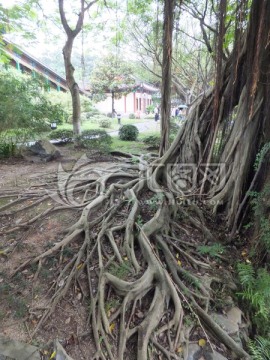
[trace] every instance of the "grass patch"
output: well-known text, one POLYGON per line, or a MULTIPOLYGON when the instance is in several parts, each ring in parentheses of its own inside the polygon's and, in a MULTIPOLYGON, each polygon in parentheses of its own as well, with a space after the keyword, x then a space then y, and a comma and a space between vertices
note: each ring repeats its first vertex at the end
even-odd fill
POLYGON ((147 148, 143 142, 139 141, 123 141, 115 137, 111 138, 113 139, 111 147, 111 151, 120 151, 130 153, 139 154, 144 153, 148 153, 147 148))

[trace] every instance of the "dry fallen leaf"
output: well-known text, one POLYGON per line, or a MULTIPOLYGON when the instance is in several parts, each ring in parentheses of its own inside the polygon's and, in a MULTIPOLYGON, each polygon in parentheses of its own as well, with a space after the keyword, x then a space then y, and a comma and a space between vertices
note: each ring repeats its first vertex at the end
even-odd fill
POLYGON ((71 320, 71 317, 70 317, 66 319, 65 324, 69 324, 71 320))
POLYGON ((112 332, 113 331, 115 327, 115 323, 112 323, 109 327, 109 331, 112 332))
POLYGON ((180 267, 182 264, 180 260, 178 260, 177 263, 180 267))
POLYGON ((202 338, 203 339, 199 339, 198 344, 199 346, 204 347, 206 344, 206 340, 202 338))
POLYGON ((56 351, 55 351, 51 354, 50 359, 51 359, 55 358, 56 354, 56 351))

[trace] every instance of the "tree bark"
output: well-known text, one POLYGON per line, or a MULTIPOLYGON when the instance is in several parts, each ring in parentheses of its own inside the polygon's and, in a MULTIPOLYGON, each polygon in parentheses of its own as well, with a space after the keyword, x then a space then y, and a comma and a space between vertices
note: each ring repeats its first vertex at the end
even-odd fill
POLYGON ((75 79, 74 74, 75 70, 71 62, 71 56, 73 43, 74 39, 72 37, 68 38, 65 45, 63 49, 63 54, 65 67, 66 77, 67 84, 71 94, 72 100, 72 115, 73 131, 75 135, 81 135, 81 125, 80 121, 81 113, 80 92, 79 87, 75 79))
POLYGON ((163 37, 163 49, 162 72, 161 102, 161 140, 159 152, 161 157, 168 149, 169 147, 169 130, 170 126, 171 104, 171 81, 172 49, 172 39, 174 19, 175 0, 164 0, 164 14, 163 37))
POLYGON ((73 44, 76 37, 82 29, 84 20, 84 15, 87 10, 94 4, 99 0, 94 0, 90 3, 86 4, 85 0, 80 0, 80 12, 78 16, 77 22, 74 30, 69 26, 64 9, 64 0, 58 0, 61 22, 66 33, 67 39, 64 47, 63 48, 63 54, 65 67, 66 77, 67 84, 71 94, 72 100, 72 104, 73 112, 72 117, 73 127, 73 131, 75 135, 80 135, 81 131, 80 117, 81 115, 80 92, 79 87, 75 79, 74 74, 75 69, 71 61, 71 57, 73 44))
POLYGON ((196 201, 206 201, 213 212, 222 214, 227 221, 228 228, 235 228, 234 220, 254 176, 254 170, 253 165, 257 154, 264 143, 270 140, 264 136, 270 132, 265 130, 270 120, 269 102, 270 86, 270 44, 269 40, 270 26, 270 1, 259 1, 253 1, 250 17, 249 25, 244 38, 238 40, 241 46, 237 43, 232 54, 223 66, 219 87, 219 105, 216 120, 213 124, 214 112, 216 108, 215 89, 211 90, 196 102, 191 109, 186 122, 169 150, 161 160, 164 164, 174 164, 174 170, 165 174, 170 181, 188 184, 179 164, 187 164, 195 169, 192 178, 188 179, 190 183, 189 191, 181 186, 175 189, 182 196, 188 196, 196 201), (211 183, 207 172, 214 163, 219 165, 212 174, 216 179, 215 183, 211 183), (220 170, 224 164, 225 172, 220 170))

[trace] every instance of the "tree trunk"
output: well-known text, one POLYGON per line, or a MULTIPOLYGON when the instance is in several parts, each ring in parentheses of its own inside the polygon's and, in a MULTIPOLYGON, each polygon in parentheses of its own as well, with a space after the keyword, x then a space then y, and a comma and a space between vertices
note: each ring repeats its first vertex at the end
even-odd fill
POLYGON ((80 10, 78 15, 77 22, 75 28, 69 26, 64 8, 64 0, 58 0, 59 10, 62 25, 65 31, 67 38, 63 51, 67 84, 69 88, 71 95, 72 99, 73 113, 72 120, 73 118, 73 131, 75 135, 80 135, 81 131, 80 117, 81 113, 79 86, 75 80, 74 75, 75 70, 71 62, 71 57, 73 44, 74 40, 79 33, 82 29, 84 21, 84 14, 91 6, 95 4, 98 0, 94 0, 86 4, 85 0, 80 0, 80 10))
POLYGON ((162 72, 161 102, 161 140, 159 152, 161 157, 168 149, 169 147, 169 130, 170 126, 171 104, 171 76, 172 54, 172 36, 173 32, 174 16, 175 0, 165 0, 164 5, 164 17, 163 40, 163 49, 162 72))
POLYGON ((113 90, 112 93, 112 118, 116 117, 115 116, 115 106, 114 108, 115 104, 114 106, 115 99, 115 95, 113 90))
POLYGON ((161 161, 167 165, 165 174, 172 190, 184 197, 192 198, 196 201, 205 201, 214 213, 220 212, 226 217, 228 228, 236 230, 241 217, 239 211, 243 212, 242 203, 255 175, 253 165, 257 154, 262 145, 270 139, 265 137, 265 128, 270 121, 269 101, 270 87, 270 44, 268 36, 270 32, 270 1, 262 1, 254 1, 252 6, 249 25, 244 38, 237 44, 228 61, 224 64, 220 80, 218 116, 214 112, 216 104, 215 91, 211 90, 196 102, 191 109, 186 122, 169 150, 163 157, 161 161), (183 168, 182 163, 188 168, 189 174, 183 168))
POLYGON ((73 38, 68 36, 68 38, 65 45, 63 49, 63 53, 65 68, 67 84, 71 94, 72 100, 72 106, 73 114, 72 112, 73 131, 75 135, 80 135, 81 133, 81 125, 80 121, 81 111, 80 96, 79 87, 74 77, 74 72, 75 70, 71 62, 71 56, 73 43, 74 39, 73 38))

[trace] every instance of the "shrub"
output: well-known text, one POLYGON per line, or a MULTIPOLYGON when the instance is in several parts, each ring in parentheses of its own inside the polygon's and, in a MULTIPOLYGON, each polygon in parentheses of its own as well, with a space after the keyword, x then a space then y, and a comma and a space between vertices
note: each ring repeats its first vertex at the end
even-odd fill
POLYGON ((98 121, 99 127, 106 128, 110 128, 111 126, 111 120, 109 118, 105 117, 101 118, 98 121))
POLYGON ((136 118, 134 113, 130 113, 132 114, 129 114, 129 119, 135 119, 136 118))
POLYGON ((3 139, 0 139, 0 158, 5 158, 10 157, 15 155, 17 147, 12 141, 7 141, 3 139))
POLYGON ((142 141, 148 146, 156 148, 159 148, 161 139, 162 138, 158 135, 148 135, 150 136, 145 137, 142 141))
POLYGON ((112 139, 110 135, 105 132, 107 131, 103 130, 84 130, 81 135, 76 137, 76 142, 77 146, 87 149, 104 151, 108 151, 109 150, 112 143, 112 139))
POLYGON ((44 84, 38 77, 34 79, 15 70, 9 69, 10 70, 0 69, 0 131, 12 130, 12 131, 17 129, 30 131, 33 133, 38 134, 42 131, 46 130, 46 121, 52 122, 56 120, 60 122, 63 118, 65 113, 60 105, 53 105, 46 97, 41 89, 44 84))
POLYGON ((154 113, 155 106, 153 105, 155 104, 151 104, 147 106, 146 109, 147 113, 149 114, 150 113, 154 113))
POLYGON ((58 130, 54 130, 49 134, 49 138, 53 140, 60 140, 64 143, 68 143, 72 142, 73 138, 73 132, 72 130, 64 129, 56 129, 58 130))
POLYGON ((104 115, 100 114, 96 114, 96 115, 91 116, 89 119, 90 122, 95 123, 99 123, 101 121, 105 120, 105 119, 109 121, 110 119, 104 115))
POLYGON ((172 135, 176 135, 178 132, 180 127, 179 126, 179 125, 173 122, 171 122, 170 125, 170 134, 172 135))
POLYGON ((132 141, 136 141, 138 136, 139 132, 136 126, 132 125, 124 125, 120 127, 119 132, 119 137, 121 140, 132 141))
POLYGON ((145 114, 144 119, 154 119, 154 114, 152 113, 146 115, 145 114))

